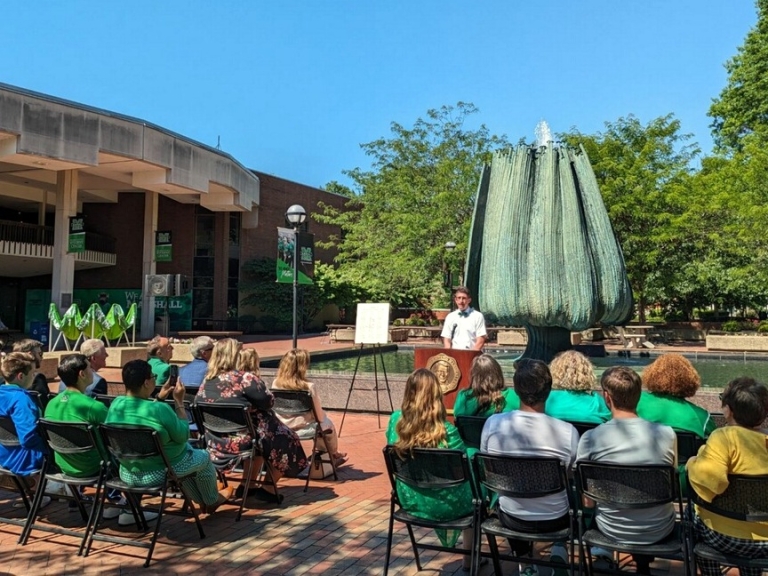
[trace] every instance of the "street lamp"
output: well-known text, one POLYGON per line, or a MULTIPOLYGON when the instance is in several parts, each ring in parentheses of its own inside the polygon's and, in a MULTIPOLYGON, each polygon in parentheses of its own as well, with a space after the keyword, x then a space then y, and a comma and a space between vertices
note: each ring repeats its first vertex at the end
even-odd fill
POLYGON ((294 234, 293 271, 293 315, 292 348, 297 349, 298 323, 298 274, 299 252, 299 226, 306 221, 307 214, 305 210, 301 205, 296 204, 289 207, 285 216, 289 223, 293 226, 294 234))
MULTIPOLYGON (((450 308, 452 312, 454 305, 453 298, 452 273, 450 259, 449 257, 447 260, 447 286, 449 290, 450 302, 450 308)), ((449 253, 456 249, 456 243, 452 241, 449 241, 444 244, 444 249, 449 253)))

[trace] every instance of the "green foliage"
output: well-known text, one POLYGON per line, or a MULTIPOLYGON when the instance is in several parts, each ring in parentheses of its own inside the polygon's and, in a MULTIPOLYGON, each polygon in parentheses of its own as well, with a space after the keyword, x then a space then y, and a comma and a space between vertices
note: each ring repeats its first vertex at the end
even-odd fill
POLYGON ((467 126, 469 118, 478 112, 472 104, 459 102, 456 106, 447 106, 427 112, 426 118, 420 118, 409 128, 393 121, 390 135, 362 145, 372 164, 370 171, 357 168, 344 172, 354 182, 354 193, 343 212, 322 204, 323 212, 312 216, 320 221, 338 226, 343 230, 341 236, 331 238, 327 245, 337 247, 339 272, 347 281, 364 289, 372 299, 389 302, 397 306, 431 306, 436 295, 434 284, 449 266, 457 279, 466 253, 468 232, 480 167, 489 160, 491 151, 507 144, 505 137, 492 136, 484 124, 474 130, 467 126), (449 253, 443 247, 448 240, 456 243, 456 249, 449 253))
POLYGON ((725 332, 737 332, 741 331, 742 327, 742 323, 738 321, 734 320, 730 320, 723 323, 720 329, 725 332))
POLYGON ((728 75, 728 82, 718 98, 713 101, 708 114, 713 118, 712 126, 715 142, 723 150, 740 149, 744 137, 754 132, 768 127, 768 0, 756 0, 758 20, 756 25, 747 35, 743 45, 739 48, 737 54, 725 64, 728 75))
POLYGON ((757 328, 757 331, 761 333, 768 333, 768 321, 763 321, 761 322, 760 322, 757 328))

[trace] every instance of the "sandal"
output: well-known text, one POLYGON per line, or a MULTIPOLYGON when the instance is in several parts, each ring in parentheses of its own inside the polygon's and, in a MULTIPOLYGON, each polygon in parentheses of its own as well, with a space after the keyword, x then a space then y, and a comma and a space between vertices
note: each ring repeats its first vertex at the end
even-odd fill
POLYGON ((336 456, 335 457, 335 466, 338 467, 342 465, 348 461, 348 456, 345 452, 336 456))

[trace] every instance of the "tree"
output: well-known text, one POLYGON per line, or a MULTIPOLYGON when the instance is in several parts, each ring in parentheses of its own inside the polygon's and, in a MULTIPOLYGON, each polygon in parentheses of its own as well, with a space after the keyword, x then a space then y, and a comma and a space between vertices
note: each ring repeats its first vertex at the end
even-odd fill
POLYGON ((721 150, 732 150, 740 148, 743 137, 763 127, 768 127, 768 0, 757 0, 757 24, 747 35, 744 43, 738 50, 737 54, 725 64, 729 76, 727 84, 718 98, 713 101, 708 114, 713 118, 712 126, 715 142, 721 150))
POLYGON ((632 115, 606 124, 606 131, 591 136, 573 132, 562 137, 566 142, 581 143, 585 148, 592 163, 613 228, 622 248, 628 274, 638 305, 641 322, 645 321, 645 310, 654 287, 653 280, 658 280, 660 271, 674 269, 677 265, 674 260, 685 253, 685 246, 674 233, 673 220, 683 213, 687 204, 686 195, 689 190, 686 184, 689 177, 691 160, 699 153, 696 144, 686 144, 691 135, 680 134, 680 122, 671 114, 653 120, 645 125, 632 115))
MULTIPOLYGON (((343 172, 352 180, 355 194, 348 202, 344 212, 324 204, 322 214, 313 215, 320 221, 340 226, 342 234, 331 239, 327 245, 336 247, 340 274, 353 284, 364 286, 373 298, 397 305, 430 304, 425 301, 434 290, 434 279, 441 276, 447 263, 444 245, 450 240, 457 244, 454 254, 466 254, 469 225, 481 165, 490 160, 491 151, 506 144, 506 138, 492 135, 484 125, 474 129, 466 127, 469 117, 479 112, 474 105, 460 102, 456 105, 427 111, 426 118, 418 118, 411 129, 393 121, 390 135, 362 145, 365 152, 373 160, 370 171, 357 168, 343 172)), ((454 262, 455 269, 461 268, 462 262, 454 262)))

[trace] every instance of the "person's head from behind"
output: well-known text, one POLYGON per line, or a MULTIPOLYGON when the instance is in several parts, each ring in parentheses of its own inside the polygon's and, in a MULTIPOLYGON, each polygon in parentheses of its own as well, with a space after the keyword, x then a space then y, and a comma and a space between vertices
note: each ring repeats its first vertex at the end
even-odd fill
POLYGON ((443 397, 437 377, 429 370, 422 368, 411 373, 406 382, 401 413, 401 417, 396 426, 398 440, 395 445, 398 454, 402 457, 410 453, 413 448, 431 448, 438 447, 446 438, 445 422, 446 412, 443 402, 443 397))
POLYGON ((514 389, 520 400, 523 405, 543 411, 543 407, 550 394, 552 386, 552 377, 548 366, 543 361, 525 358, 515 362, 515 372, 513 376, 514 389))
POLYGON ((700 386, 701 380, 699 375, 689 360, 680 354, 663 354, 654 360, 642 373, 642 380, 645 388, 652 393, 668 395, 680 398, 688 398, 695 395, 700 386))
POLYGON ((478 404, 478 413, 482 413, 492 406, 497 413, 502 411, 504 406, 504 399, 501 393, 505 387, 503 372, 498 362, 490 354, 481 354, 473 360, 470 370, 470 384, 471 394, 476 400, 478 404))
POLYGON ((15 384, 23 388, 28 388, 31 384, 36 364, 35 358, 32 354, 23 352, 11 352, 4 356, 0 365, 0 370, 6 383, 15 384))
POLYGON ((157 335, 149 341, 147 345, 147 353, 149 357, 154 357, 159 358, 165 362, 169 362, 173 353, 173 347, 170 341, 167 337, 157 335))
POLYGON ((552 388, 558 390, 583 391, 589 391, 593 389, 597 383, 594 371, 594 367, 589 359, 583 354, 574 350, 568 350, 557 355, 550 364, 550 370, 552 377, 552 388))
POLYGON ((257 351, 253 348, 245 348, 240 351, 237 364, 237 370, 244 372, 249 372, 259 376, 260 374, 260 359, 257 351))
POLYGON ((215 342, 208 364, 208 369, 206 375, 206 379, 211 379, 221 374, 237 369, 238 357, 242 346, 240 342, 231 338, 225 338, 215 342))
POLYGON ((99 339, 88 339, 83 342, 80 349, 81 353, 87 358, 93 371, 98 371, 106 366, 106 360, 109 356, 103 341, 99 339))
POLYGON ((62 382, 69 388, 76 388, 82 392, 92 383, 93 377, 91 367, 89 362, 84 354, 75 353, 63 356, 57 368, 57 372, 62 382))
POLYGON ((721 395, 723 412, 729 424, 736 425, 751 429, 760 428, 768 415, 768 388, 763 384, 749 377, 741 377, 730 381, 721 395))
POLYGON ((472 301, 471 295, 469 289, 464 286, 459 286, 454 293, 454 301, 458 309, 463 312, 469 307, 472 301))
POLYGON ((43 351, 43 347, 42 343, 36 340, 27 338, 14 343, 13 352, 23 352, 32 355, 35 362, 35 368, 40 368, 42 361, 43 351))
POLYGON ((122 379, 128 395, 146 398, 150 396, 155 387, 155 377, 148 362, 140 359, 128 361, 122 368, 122 379))
POLYGON ((304 349, 292 349, 285 354, 281 359, 276 375, 275 382, 280 386, 290 388, 303 389, 307 389, 306 375, 310 362, 310 355, 308 351, 304 349))
POLYGON ((190 352, 194 359, 201 359, 208 362, 211 356, 214 346, 214 340, 209 336, 203 335, 195 338, 190 345, 190 352))
POLYGON ((627 367, 619 366, 610 368, 603 373, 600 384, 605 396, 606 403, 612 412, 618 410, 635 413, 642 391, 642 382, 640 376, 633 370, 627 367))

